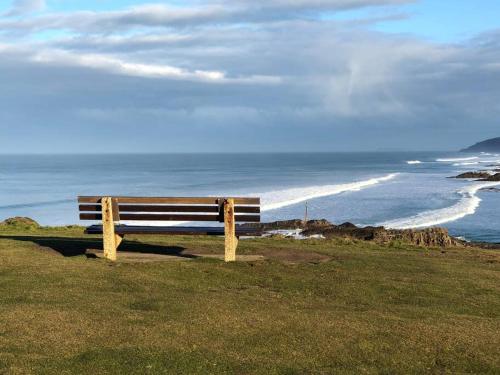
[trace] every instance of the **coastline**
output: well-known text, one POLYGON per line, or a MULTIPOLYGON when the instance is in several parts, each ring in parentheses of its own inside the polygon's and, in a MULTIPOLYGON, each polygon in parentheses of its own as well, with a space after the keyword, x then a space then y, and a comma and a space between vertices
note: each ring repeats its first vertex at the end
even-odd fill
POLYGON ((386 226, 400 229, 439 225, 448 228, 453 235, 475 241, 500 242, 500 233, 496 234, 498 216, 490 208, 498 203, 494 189, 486 191, 468 187, 478 184, 491 184, 495 182, 478 182, 445 178, 471 170, 471 165, 459 165, 474 162, 477 169, 499 169, 500 157, 495 155, 464 156, 446 152, 420 153, 400 153, 256 154, 249 155, 233 154, 222 170, 220 165, 228 156, 191 154, 180 156, 148 155, 111 157, 107 165, 95 170, 92 166, 99 161, 95 156, 61 157, 43 157, 43 164, 35 158, 3 159, 2 185, 0 193, 0 220, 12 216, 32 217, 44 225, 78 224, 75 197, 80 194, 120 193, 124 195, 144 194, 153 196, 198 195, 204 196, 255 195, 263 198, 262 218, 269 222, 303 217, 306 201, 309 207, 309 218, 324 218, 334 223, 351 222, 359 226, 386 226), (126 162, 130 170, 116 179, 113 169, 126 162), (90 167, 94 172, 96 183, 89 184, 85 176, 90 167), (45 166, 55 164, 55 169, 45 166))

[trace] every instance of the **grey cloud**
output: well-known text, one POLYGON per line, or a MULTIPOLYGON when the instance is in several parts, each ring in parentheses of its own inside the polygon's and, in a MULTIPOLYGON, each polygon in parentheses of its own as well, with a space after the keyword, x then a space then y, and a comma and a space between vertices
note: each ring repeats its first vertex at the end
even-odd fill
MULTIPOLYGON (((355 150, 391 147, 396 143, 404 147, 427 149, 458 147, 472 139, 497 135, 500 112, 500 32, 493 31, 460 44, 437 44, 407 36, 388 35, 341 22, 300 19, 283 16, 268 22, 250 25, 233 21, 223 24, 213 22, 190 28, 147 30, 142 33, 100 35, 84 32, 78 35, 38 42, 23 41, 17 47, 0 43, 0 70, 2 77, 0 88, 0 147, 5 152, 18 150, 14 135, 23 132, 34 139, 29 143, 34 149, 57 151, 87 151, 90 144, 93 151, 218 151, 222 133, 232 146, 232 151, 355 150), (217 79, 207 80, 197 72, 218 72, 217 79)), ((348 4, 367 5, 366 1, 298 1, 288 3, 298 7, 348 4)), ((30 22, 40 17, 18 21, 30 22)), ((246 6, 242 0, 236 7, 246 6)), ((278 0, 272 6, 281 6, 278 0)))
POLYGON ((199 5, 188 7, 176 7, 159 4, 137 6, 118 11, 96 12, 51 13, 23 20, 6 20, 0 21, 0 29, 12 33, 27 33, 50 29, 59 29, 91 33, 112 33, 138 27, 168 28, 191 27, 210 24, 252 23, 273 22, 281 20, 300 19, 308 18, 312 11, 314 15, 324 11, 339 11, 356 9, 374 6, 382 6, 409 3, 415 0, 302 0, 298 1, 275 1, 265 2, 243 1, 219 2, 203 2, 199 5))
POLYGON ((46 5, 44 0, 14 0, 10 9, 3 15, 6 17, 18 16, 24 14, 32 12, 39 11, 44 9, 46 5))

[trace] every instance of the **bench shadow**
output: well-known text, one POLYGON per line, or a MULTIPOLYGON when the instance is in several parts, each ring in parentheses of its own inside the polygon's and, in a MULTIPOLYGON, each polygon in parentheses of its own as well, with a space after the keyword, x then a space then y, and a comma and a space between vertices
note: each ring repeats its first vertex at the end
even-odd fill
MULTIPOLYGON (((89 250, 102 250, 102 239, 98 238, 77 238, 59 237, 27 236, 1 235, 0 238, 22 241, 31 242, 43 247, 49 248, 57 252, 66 257, 85 255, 90 258, 96 258, 95 254, 86 252, 89 250)), ((123 251, 135 253, 164 255, 175 256, 185 258, 196 258, 197 256, 190 254, 183 254, 186 248, 179 246, 164 246, 144 243, 125 239, 119 247, 118 252, 123 251)))

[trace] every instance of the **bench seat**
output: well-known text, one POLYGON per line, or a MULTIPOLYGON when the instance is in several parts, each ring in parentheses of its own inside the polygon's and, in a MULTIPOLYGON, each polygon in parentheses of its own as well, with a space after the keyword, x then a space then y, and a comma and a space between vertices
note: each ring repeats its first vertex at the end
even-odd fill
MULTIPOLYGON (((173 235, 207 235, 222 236, 225 234, 224 227, 207 227, 185 226, 180 227, 178 226, 147 226, 125 225, 115 225, 115 233, 119 235, 140 234, 156 234, 160 235, 164 234, 173 235)), ((248 228, 236 227, 235 231, 236 237, 245 236, 260 236, 262 233, 258 228, 248 228)), ((103 225, 92 225, 87 227, 85 231, 86 234, 103 234, 103 225)))

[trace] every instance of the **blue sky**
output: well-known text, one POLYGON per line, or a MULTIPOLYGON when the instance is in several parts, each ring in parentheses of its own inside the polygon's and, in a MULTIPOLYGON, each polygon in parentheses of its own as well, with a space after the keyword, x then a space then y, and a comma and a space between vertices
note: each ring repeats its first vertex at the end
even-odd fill
POLYGON ((396 33, 406 33, 413 34, 433 40, 444 42, 459 42, 470 38, 476 35, 499 27, 500 11, 500 1, 494 0, 423 0, 403 7, 403 11, 408 13, 409 17, 405 20, 385 23, 376 28, 382 31, 396 33))
POLYGON ((228 151, 347 151, 389 149, 435 150, 460 148, 474 141, 500 135, 500 1, 444 0, 270 0, 263 2, 247 0, 148 1, 15 0, 3 2, 0 11, 0 149, 5 152, 88 152, 113 152, 218 151, 222 133, 228 141, 228 151))

